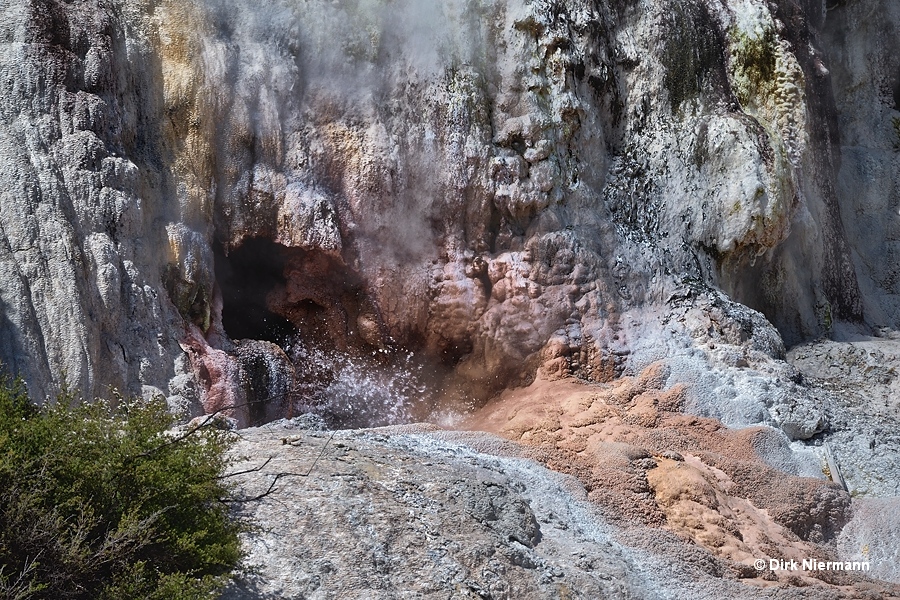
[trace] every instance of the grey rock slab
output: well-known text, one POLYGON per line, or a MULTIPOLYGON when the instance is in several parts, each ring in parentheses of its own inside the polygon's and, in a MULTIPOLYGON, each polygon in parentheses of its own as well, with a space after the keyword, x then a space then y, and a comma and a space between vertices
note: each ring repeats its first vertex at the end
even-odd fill
POLYGON ((842 530, 837 540, 837 549, 841 560, 867 562, 871 565, 871 576, 896 583, 900 583, 900 509, 900 499, 895 498, 861 498, 854 501, 854 513, 849 523, 842 530))
POLYGON ((850 492, 859 496, 900 496, 900 434, 897 427, 898 410, 900 406, 900 389, 897 374, 900 370, 900 342, 897 332, 883 330, 879 336, 854 335, 843 341, 824 341, 796 346, 788 354, 788 361, 802 374, 806 386, 819 401, 820 407, 827 413, 829 429, 810 444, 814 445, 827 441, 850 492))
MULTIPOLYGON (((515 445, 486 434, 427 431, 433 427, 420 427, 418 433, 393 429, 330 432, 308 430, 284 422, 241 431, 235 453, 252 457, 237 470, 259 465, 262 469, 233 478, 240 494, 261 499, 240 504, 239 514, 254 521, 257 527, 243 537, 249 569, 224 593, 223 600, 267 598, 352 599, 447 598, 540 599, 573 598, 742 598, 783 597, 780 591, 763 592, 727 578, 728 569, 709 554, 662 530, 623 529, 610 525, 589 501, 581 484, 518 455, 515 445)), ((811 590, 787 597, 837 598, 828 591, 811 590)))

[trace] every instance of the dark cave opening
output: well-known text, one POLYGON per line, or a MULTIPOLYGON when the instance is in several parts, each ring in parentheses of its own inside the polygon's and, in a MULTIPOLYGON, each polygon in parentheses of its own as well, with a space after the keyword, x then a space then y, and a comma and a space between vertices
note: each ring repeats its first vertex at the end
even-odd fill
POLYGON ((232 340, 249 339, 263 340, 282 345, 297 330, 290 321, 268 309, 267 296, 276 288, 284 284, 284 260, 277 244, 266 239, 252 238, 226 254, 222 245, 216 244, 214 249, 216 278, 223 297, 222 321, 224 330, 232 340))
POLYGON ((217 282, 223 298, 222 323, 225 334, 233 341, 228 351, 240 364, 242 384, 250 404, 246 417, 249 424, 255 426, 278 419, 310 413, 322 419, 328 427, 338 429, 390 425, 426 419, 440 409, 468 409, 469 395, 451 379, 450 365, 460 360, 458 355, 435 357, 422 352, 425 341, 407 339, 400 345, 389 335, 374 301, 366 295, 363 278, 339 257, 320 251, 286 247, 265 238, 250 238, 226 251, 224 245, 214 247, 217 282))

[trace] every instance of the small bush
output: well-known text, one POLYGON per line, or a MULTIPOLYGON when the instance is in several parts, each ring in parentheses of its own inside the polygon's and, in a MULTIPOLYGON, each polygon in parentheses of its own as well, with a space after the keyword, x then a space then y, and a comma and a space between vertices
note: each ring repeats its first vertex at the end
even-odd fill
POLYGON ((228 463, 226 452, 230 444, 227 432, 204 428, 176 438, 166 432, 174 424, 163 403, 121 402, 114 408, 107 403, 75 404, 71 395, 63 394, 54 405, 38 408, 31 403, 21 383, 0 377, 0 597, 18 600, 58 599, 176 599, 214 598, 241 557, 239 540, 240 524, 230 519, 226 501, 229 491, 222 474, 228 463))

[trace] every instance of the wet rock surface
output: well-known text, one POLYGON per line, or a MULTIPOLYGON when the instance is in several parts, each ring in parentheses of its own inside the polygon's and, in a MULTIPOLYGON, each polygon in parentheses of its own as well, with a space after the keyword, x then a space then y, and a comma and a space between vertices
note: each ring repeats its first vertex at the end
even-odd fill
MULTIPOLYGON (((136 394, 151 385, 191 412, 246 404, 246 391, 273 383, 274 406, 258 413, 286 413, 281 384, 305 381, 304 364, 291 376, 278 350, 237 353, 236 339, 272 342, 285 350, 293 338, 357 358, 388 348, 415 352, 435 368, 434 385, 477 405, 506 386, 528 383, 541 368, 598 382, 636 372, 663 355, 683 357, 708 341, 735 346, 736 356, 720 354, 714 378, 739 378, 742 365, 778 369, 784 346, 828 333, 842 320, 894 328, 892 261, 881 260, 893 240, 886 204, 892 180, 893 20, 885 19, 874 29, 860 15, 894 8, 882 0, 819 8, 755 0, 622 3, 558 2, 447 2, 432 12, 413 2, 283 2, 257 8, 238 2, 119 1, 109 4, 33 0, 4 8, 2 165, 1 359, 40 395, 54 393, 61 373, 91 396, 112 386, 136 394), (878 236, 868 236, 868 208, 880 210, 878 236), (854 196, 868 163, 874 165, 871 184, 854 196)), ((758 378, 729 399, 724 392, 697 410, 735 425, 773 421, 800 440, 826 427, 810 402, 790 403, 791 388, 769 395, 758 378)), ((236 410, 240 424, 256 422, 247 411, 236 410)), ((682 371, 703 371, 703 360, 682 371)))
MULTIPOLYGON (((240 428, 313 410, 316 427, 358 427, 426 420, 457 427, 467 418, 530 449, 529 457, 581 480, 593 508, 554 521, 546 507, 572 503, 544 483, 559 480, 502 444, 499 458, 445 434, 377 439, 373 433, 344 433, 308 477, 284 477, 253 509, 275 534, 252 542, 266 575, 233 592, 327 597, 435 594, 446 585, 474 597, 597 597, 739 597, 753 586, 794 586, 788 576, 766 581, 744 567, 756 552, 822 552, 887 557, 898 526, 891 511, 854 506, 849 495, 896 498, 900 478, 896 370, 900 368, 896 198, 900 133, 896 1, 815 2, 652 0, 636 4, 579 0, 272 2, 259 7, 234 0, 24 0, 0 3, 0 362, 24 378, 35 397, 52 397, 64 382, 89 397, 110 391, 161 398, 185 420, 216 411, 240 428), (677 570, 639 569, 661 538, 677 570), (634 538, 616 542, 593 532, 594 510, 634 538), (582 397, 571 378, 612 387, 582 397), (315 536, 318 514, 330 535, 315 536)), ((247 454, 288 456, 325 439, 310 432, 271 451, 265 429, 246 433, 247 454)), ((785 595, 867 594, 864 581, 802 581, 785 595)), ((248 489, 267 490, 266 470, 247 479, 248 489)))
POLYGON ((712 553, 664 529, 647 527, 593 502, 578 479, 549 470, 532 458, 530 448, 483 433, 443 431, 429 424, 342 432, 310 431, 298 422, 281 421, 262 427, 242 430, 236 452, 253 457, 238 469, 261 467, 237 478, 240 493, 260 499, 242 504, 241 512, 257 521, 259 527, 245 537, 249 565, 257 571, 241 576, 223 597, 227 599, 284 598, 640 598, 864 598, 900 592, 865 578, 839 577, 829 584, 813 579, 780 589, 764 579, 747 579, 731 560, 712 553))

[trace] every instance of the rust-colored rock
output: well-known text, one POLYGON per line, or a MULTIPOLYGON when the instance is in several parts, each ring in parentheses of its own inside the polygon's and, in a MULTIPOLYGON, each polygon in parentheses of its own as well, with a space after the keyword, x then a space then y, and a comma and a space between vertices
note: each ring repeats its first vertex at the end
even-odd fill
MULTIPOLYGON (((685 391, 682 386, 663 387, 668 375, 663 364, 654 364, 635 377, 624 378, 607 385, 587 384, 573 380, 555 381, 538 380, 526 388, 508 391, 476 413, 465 425, 496 433, 533 448, 534 456, 552 468, 575 476, 585 484, 591 499, 607 509, 610 518, 667 528, 729 562, 736 576, 755 578, 771 572, 754 571, 753 561, 760 558, 836 560, 831 542, 850 515, 850 496, 826 479, 799 477, 772 468, 758 450, 778 441, 780 434, 769 428, 728 429, 717 421, 679 413, 685 391)), ((759 584, 856 586, 862 579, 856 575, 832 572, 798 573, 776 571, 759 584)))

